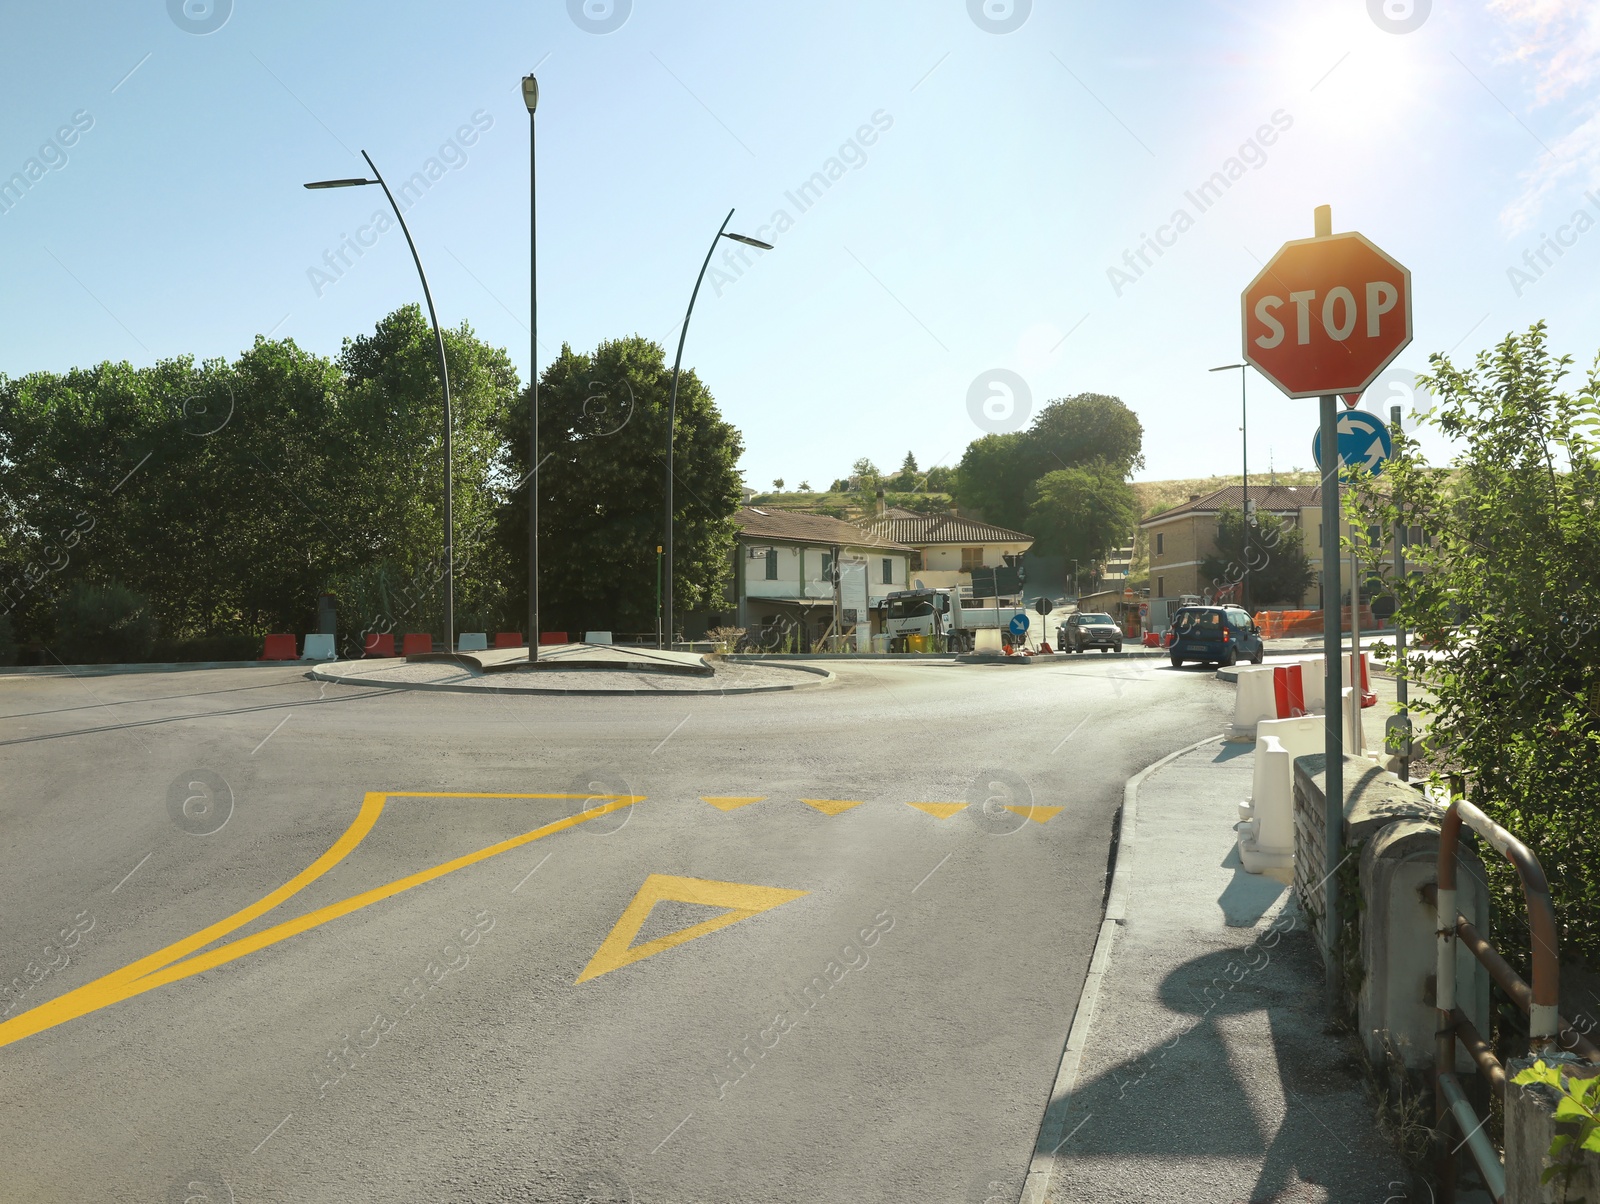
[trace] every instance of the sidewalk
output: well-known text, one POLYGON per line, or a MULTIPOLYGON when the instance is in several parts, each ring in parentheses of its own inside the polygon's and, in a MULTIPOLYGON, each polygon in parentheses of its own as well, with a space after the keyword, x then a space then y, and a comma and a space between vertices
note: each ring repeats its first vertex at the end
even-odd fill
POLYGON ((1322 962, 1287 886, 1238 868, 1232 825, 1251 788, 1254 747, 1216 740, 1180 754, 1130 788, 1108 915, 1022 1199, 1031 1202, 1181 1201, 1185 1204, 1405 1200, 1408 1177, 1377 1128, 1350 1039, 1327 1034, 1322 962))

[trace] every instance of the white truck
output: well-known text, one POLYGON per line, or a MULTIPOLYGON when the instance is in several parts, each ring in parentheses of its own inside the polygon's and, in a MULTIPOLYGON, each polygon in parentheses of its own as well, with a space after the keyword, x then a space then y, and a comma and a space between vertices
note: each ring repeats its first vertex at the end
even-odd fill
POLYGON ((1030 620, 1030 635, 1039 634, 1039 617, 1023 608, 1008 606, 973 606, 970 599, 963 600, 958 590, 947 588, 924 588, 892 592, 886 596, 884 631, 896 642, 913 635, 929 637, 927 650, 974 651, 977 632, 981 630, 1007 632, 1014 615, 1025 614, 1030 620))

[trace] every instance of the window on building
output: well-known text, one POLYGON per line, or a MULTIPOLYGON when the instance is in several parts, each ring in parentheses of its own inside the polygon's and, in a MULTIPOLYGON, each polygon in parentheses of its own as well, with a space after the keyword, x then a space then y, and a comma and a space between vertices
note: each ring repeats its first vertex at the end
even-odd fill
POLYGON ((1164 555, 1164 533, 1157 533, 1156 538, 1156 546, 1155 550, 1157 555, 1164 555))
POLYGON ((882 558, 882 584, 894 584, 893 565, 893 558, 882 558))
POLYGON ((831 580, 831 574, 833 562, 833 557, 831 551, 822 553, 821 580, 827 581, 831 580))
POLYGON ((1164 577, 1158 576, 1156 580, 1157 587, 1156 592, 1157 597, 1166 597, 1164 577))
POLYGON ((921 551, 913 551, 910 556, 910 571, 914 573, 922 571, 924 568, 923 555, 921 551))
POLYGON ((961 552, 961 571, 969 572, 983 567, 983 549, 979 547, 962 547, 961 552))
POLYGON ((1319 548, 1323 546, 1323 529, 1321 524, 1319 523, 1317 530, 1318 536, 1317 545, 1319 548))
POLYGON ((777 549, 770 547, 766 549, 765 560, 765 580, 778 580, 778 564, 777 549))

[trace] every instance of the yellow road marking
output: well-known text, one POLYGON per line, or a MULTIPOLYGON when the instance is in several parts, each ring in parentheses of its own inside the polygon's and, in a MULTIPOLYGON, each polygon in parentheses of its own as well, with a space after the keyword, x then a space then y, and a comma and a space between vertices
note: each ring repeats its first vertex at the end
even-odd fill
POLYGON ((224 964, 422 884, 642 800, 645 796, 594 796, 570 794, 519 794, 395 791, 366 793, 357 815, 345 832, 311 866, 255 903, 194 934, 0 1024, 0 1047, 144 992, 224 964), (333 868, 360 844, 380 817, 387 798, 464 798, 543 799, 608 798, 612 801, 331 904, 196 956, 189 956, 277 907, 333 868))
POLYGON ((964 809, 967 804, 966 803, 908 802, 906 805, 925 812, 941 820, 947 819, 964 809))
POLYGON ((1042 825, 1065 809, 1061 806, 1052 807, 1032 805, 1028 806, 1012 805, 1004 805, 1005 809, 1042 825))
POLYGON ((810 893, 805 891, 656 874, 649 875, 576 981, 576 985, 636 962, 810 893), (656 902, 673 901, 728 908, 729 912, 637 946, 630 946, 656 902))
POLYGON ((864 800, 846 800, 806 799, 802 798, 801 802, 830 817, 838 815, 848 810, 863 804, 864 800))
POLYGON ((766 796, 737 797, 733 796, 701 796, 701 800, 725 812, 727 812, 763 800, 766 796))

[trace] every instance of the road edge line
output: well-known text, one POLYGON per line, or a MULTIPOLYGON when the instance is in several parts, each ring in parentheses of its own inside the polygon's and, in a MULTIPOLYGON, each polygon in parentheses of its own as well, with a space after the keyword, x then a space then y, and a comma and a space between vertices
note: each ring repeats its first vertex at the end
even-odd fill
POLYGON ((1088 1036, 1114 945, 1116 929, 1125 922, 1132 854, 1136 845, 1138 790, 1146 779, 1176 759, 1225 738, 1224 732, 1182 747, 1144 768, 1125 782, 1123 801, 1119 809, 1119 837, 1105 911, 1087 972, 1035 1142, 1034 1151, 1019 1199, 1019 1204, 1045 1204, 1052 1180, 1057 1150, 1071 1134, 1064 1133, 1088 1036))

